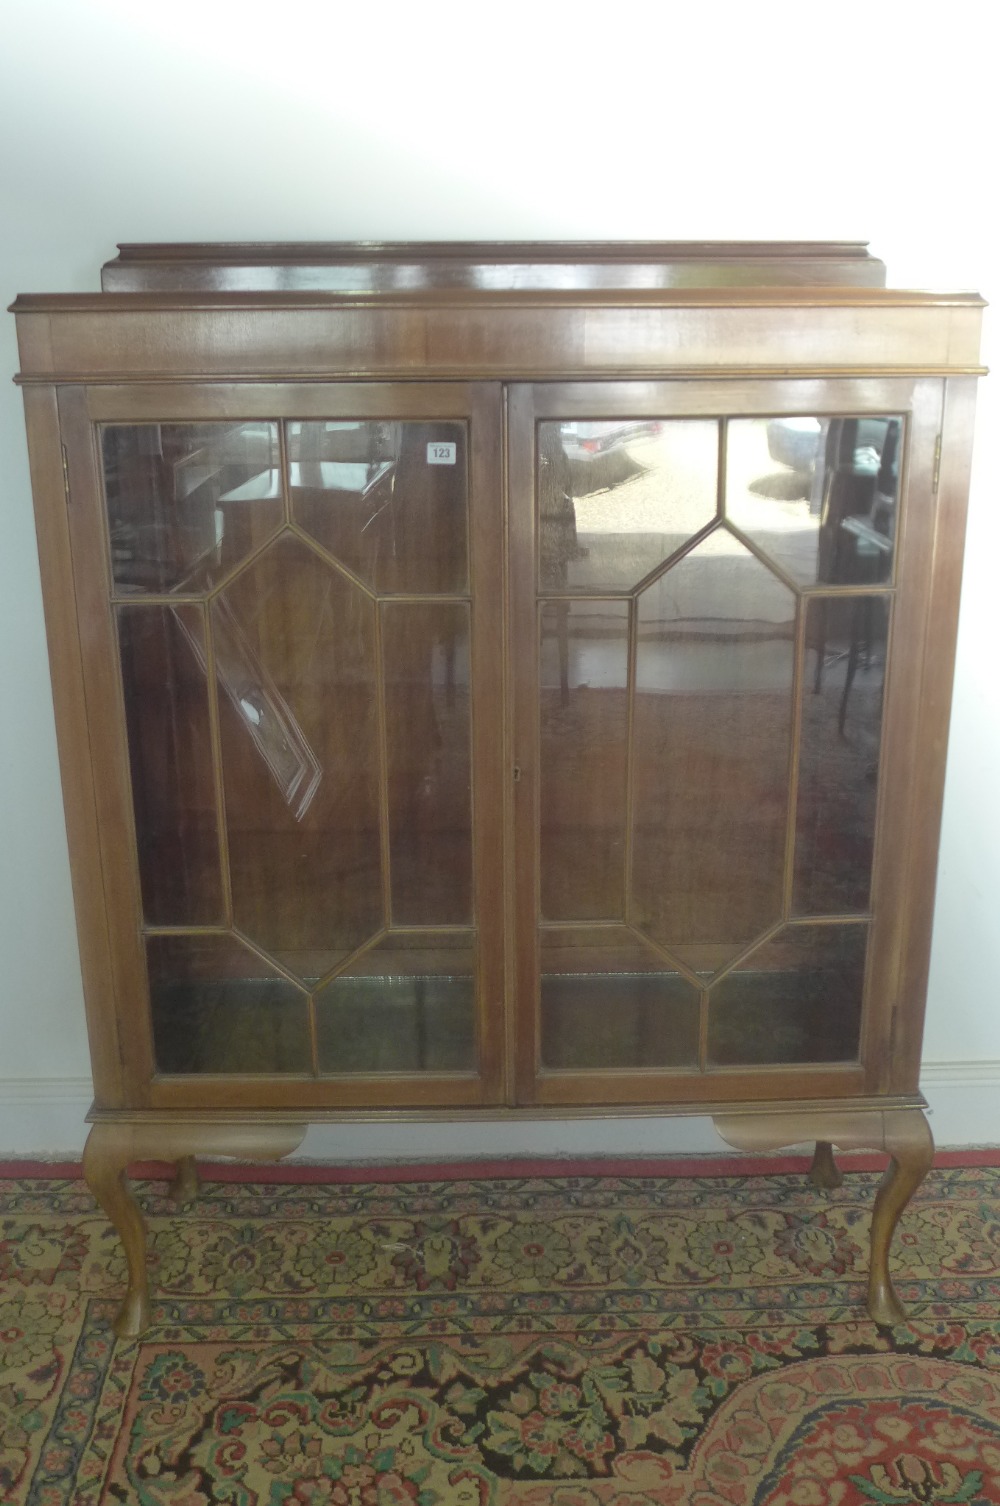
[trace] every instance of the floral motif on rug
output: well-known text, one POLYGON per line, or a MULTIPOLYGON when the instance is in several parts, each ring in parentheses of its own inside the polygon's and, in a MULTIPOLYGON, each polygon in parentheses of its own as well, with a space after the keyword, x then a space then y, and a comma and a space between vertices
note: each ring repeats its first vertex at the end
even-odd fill
POLYGON ((155 1183, 144 1186, 155 1291, 154 1326, 141 1344, 115 1343, 109 1330, 125 1272, 115 1236, 80 1182, 0 1183, 0 1499, 15 1506, 587 1506, 911 1506, 1000 1502, 1000 1169, 936 1170, 903 1217, 894 1274, 912 1315, 906 1325, 883 1331, 861 1315, 873 1175, 851 1172, 840 1190, 819 1194, 801 1177, 547 1177, 369 1185, 210 1184, 193 1207, 178 1212, 155 1183))

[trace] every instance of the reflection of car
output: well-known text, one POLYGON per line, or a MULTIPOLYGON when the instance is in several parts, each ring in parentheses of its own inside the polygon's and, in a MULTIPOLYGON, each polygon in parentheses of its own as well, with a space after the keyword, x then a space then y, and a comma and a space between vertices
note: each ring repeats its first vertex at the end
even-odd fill
MULTIPOLYGON (((767 425, 767 438, 769 453, 773 460, 798 472, 809 473, 814 470, 817 460, 822 458, 821 451, 830 421, 811 417, 772 418, 767 425)), ((855 420, 857 427, 854 442, 855 452, 874 451, 876 458, 880 456, 884 445, 889 422, 885 417, 860 417, 855 420)))
POLYGON ((795 417, 770 420, 767 426, 767 438, 769 454, 773 460, 796 471, 805 472, 811 471, 815 463, 823 427, 818 419, 811 417, 795 417))
POLYGON ((622 448, 632 441, 658 433, 660 428, 660 420, 638 419, 591 422, 572 421, 564 422, 559 429, 564 453, 570 461, 591 462, 622 448))

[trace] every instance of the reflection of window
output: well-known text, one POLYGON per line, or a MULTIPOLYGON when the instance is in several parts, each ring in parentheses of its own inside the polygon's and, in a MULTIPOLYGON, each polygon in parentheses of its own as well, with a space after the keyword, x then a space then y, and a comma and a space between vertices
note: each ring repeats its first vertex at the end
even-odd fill
POLYGON ((896 525, 899 450, 902 437, 902 418, 883 415, 852 415, 827 418, 793 416, 769 419, 731 419, 727 426, 726 518, 775 568, 799 585, 868 585, 890 578, 896 525))
POLYGON ((692 537, 702 532, 717 516, 719 420, 644 418, 593 421, 547 421, 538 427, 537 505, 540 589, 589 593, 633 591, 692 537))

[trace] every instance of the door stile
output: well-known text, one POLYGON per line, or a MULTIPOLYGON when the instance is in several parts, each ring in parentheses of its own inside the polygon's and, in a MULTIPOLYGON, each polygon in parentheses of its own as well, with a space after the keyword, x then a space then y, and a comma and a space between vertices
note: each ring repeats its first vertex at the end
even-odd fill
POLYGON ((74 584, 81 631, 90 759, 103 776, 94 782, 105 908, 111 951, 111 979, 128 1101, 141 1106, 148 1104, 153 1065, 145 963, 142 947, 142 902, 139 884, 129 762, 119 664, 118 638, 112 602, 111 573, 106 543, 98 446, 84 387, 66 387, 60 391, 60 417, 67 458, 69 488, 73 503, 70 514, 74 584))
POLYGON ((516 1037, 514 1075, 516 1103, 526 1105, 538 1101, 539 1023, 537 1002, 539 990, 538 928, 540 912, 539 892, 538 683, 538 613, 535 588, 536 536, 534 509, 536 450, 534 387, 517 384, 509 389, 508 424, 509 661, 511 668, 512 765, 508 773, 513 794, 513 839, 511 859, 515 1006, 516 1037))
POLYGON ((504 809, 506 700, 504 694, 504 593, 505 581, 502 387, 497 383, 480 383, 469 387, 470 447, 470 577, 471 595, 473 867, 477 900, 475 919, 479 941, 478 987, 480 1072, 483 1102, 496 1104, 504 1101, 506 1044, 510 1003, 505 954, 506 852, 504 809))

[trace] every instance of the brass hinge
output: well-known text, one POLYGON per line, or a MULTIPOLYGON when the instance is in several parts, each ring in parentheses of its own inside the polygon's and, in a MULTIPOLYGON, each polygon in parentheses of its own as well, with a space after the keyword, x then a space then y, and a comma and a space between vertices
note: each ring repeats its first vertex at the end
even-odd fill
POLYGON ((940 472, 942 449, 942 435, 939 433, 936 437, 935 443, 933 469, 932 488, 932 494, 936 495, 938 491, 940 476, 940 472))
POLYGON ((69 505, 71 499, 70 490, 68 459, 68 454, 65 444, 61 445, 62 455, 62 464, 64 484, 65 498, 66 504, 69 505))

